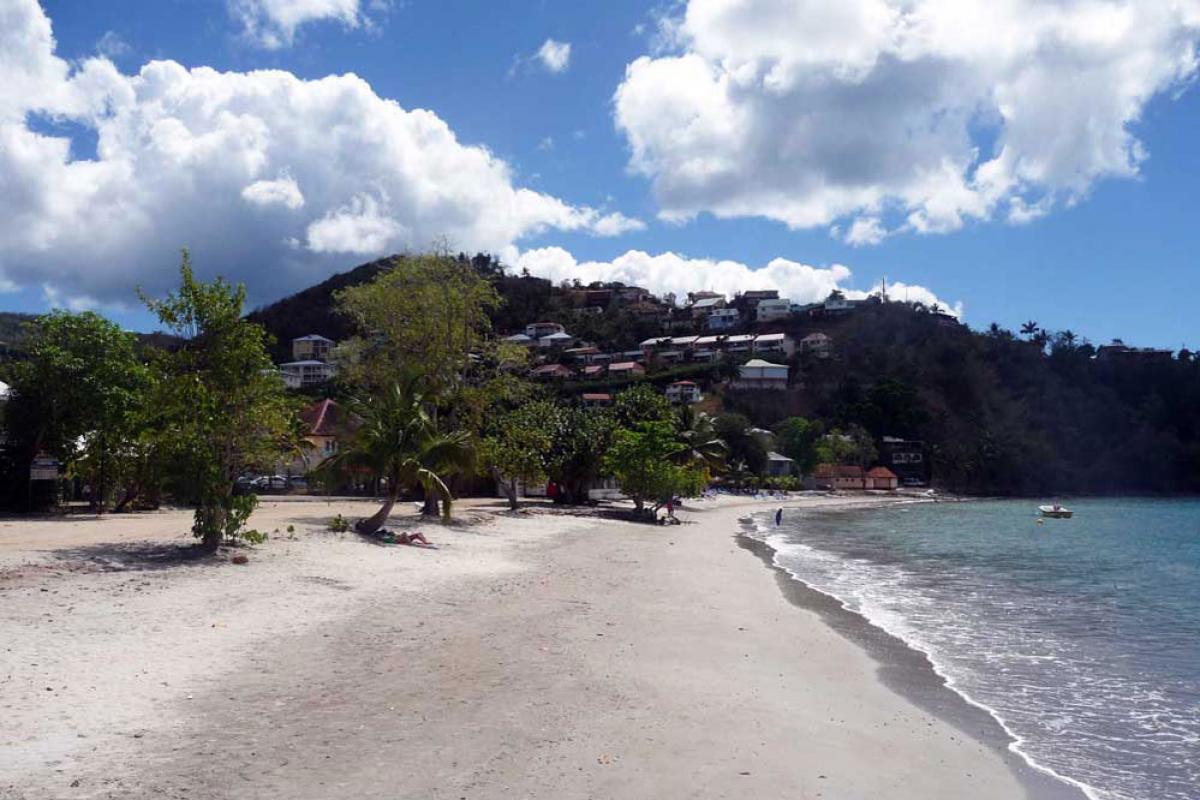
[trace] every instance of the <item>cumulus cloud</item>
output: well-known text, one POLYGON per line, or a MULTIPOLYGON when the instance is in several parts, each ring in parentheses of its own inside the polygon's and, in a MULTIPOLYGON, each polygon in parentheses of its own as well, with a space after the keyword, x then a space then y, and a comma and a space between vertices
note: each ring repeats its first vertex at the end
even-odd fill
POLYGON ((360 0, 228 0, 230 12, 240 23, 247 39, 269 49, 275 49, 292 46, 296 32, 301 26, 314 22, 329 21, 338 22, 348 28, 357 28, 368 23, 368 18, 360 7, 360 0))
POLYGON ((571 55, 571 44, 567 42, 560 42, 553 39, 547 39, 541 46, 536 54, 543 67, 553 73, 561 73, 568 68, 571 55))
MULTIPOLYGON (((839 264, 823 267, 816 267, 778 257, 758 269, 736 261, 692 258, 670 252, 654 255, 633 249, 609 261, 579 261, 568 251, 557 246, 526 250, 517 257, 516 266, 557 283, 577 279, 584 283, 617 281, 646 288, 659 295, 673 294, 680 299, 690 291, 709 290, 730 296, 749 290, 774 289, 795 303, 809 303, 825 300, 833 290, 841 290, 849 299, 862 299, 881 290, 879 284, 867 292, 847 286, 853 275, 849 267, 839 264)), ((963 312, 962 302, 946 303, 925 287, 889 281, 888 294, 893 299, 936 305, 959 317, 963 312)))
POLYGON ((305 81, 284 71, 224 72, 167 61, 152 61, 128 76, 106 59, 92 58, 73 68, 55 54, 50 22, 34 0, 0 0, 0 280, 26 286, 50 285, 64 294, 110 302, 130 299, 135 284, 155 293, 173 284, 180 246, 190 246, 198 269, 246 281, 255 299, 270 299, 347 266, 347 254, 371 257, 444 239, 456 248, 513 254, 521 239, 554 230, 613 235, 643 227, 642 222, 517 186, 509 166, 485 148, 461 143, 443 120, 430 111, 404 109, 352 74, 305 81), (33 123, 37 120, 68 121, 96 132, 96 158, 73 159, 70 140, 33 123))
POLYGON ((615 95, 615 122, 629 141, 631 169, 650 178, 664 219, 685 220, 705 211, 721 217, 765 216, 796 228, 823 226, 855 216, 859 245, 880 240, 890 229, 932 233, 956 230, 969 221, 1002 217, 1019 224, 1049 211, 1056 203, 1077 201, 1100 178, 1134 176, 1146 154, 1131 129, 1151 97, 1184 87, 1197 70, 1200 0, 802 0, 690 0, 665 29, 668 51, 631 62, 615 95))

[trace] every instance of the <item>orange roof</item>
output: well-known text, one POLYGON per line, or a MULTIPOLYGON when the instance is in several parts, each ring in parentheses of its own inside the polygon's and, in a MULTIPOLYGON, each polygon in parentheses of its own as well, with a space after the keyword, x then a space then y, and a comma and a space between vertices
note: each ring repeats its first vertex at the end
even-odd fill
POLYGON ((866 476, 873 478, 877 478, 898 479, 897 475, 887 468, 882 466, 878 466, 868 471, 866 476))
POLYGON ((334 400, 324 399, 307 407, 300 412, 300 417, 308 429, 308 435, 317 436, 336 436, 346 432, 354 427, 357 417, 347 414, 334 400))
POLYGON ((683 380, 681 381, 677 381, 670 385, 674 386, 694 386, 698 385, 695 382, 687 380, 683 380))
POLYGON ((857 466, 821 464, 817 466, 814 472, 814 476, 820 478, 842 477, 843 478, 860 478, 864 475, 862 468, 857 466))

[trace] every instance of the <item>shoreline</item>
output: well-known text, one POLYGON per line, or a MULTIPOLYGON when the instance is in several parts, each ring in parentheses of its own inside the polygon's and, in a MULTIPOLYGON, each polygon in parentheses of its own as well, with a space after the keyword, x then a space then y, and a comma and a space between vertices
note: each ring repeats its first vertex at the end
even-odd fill
MULTIPOLYGON (((878 659, 810 608, 797 607, 745 552, 737 519, 778 506, 779 502, 726 497, 681 508, 682 526, 666 528, 595 516, 505 511, 490 501, 459 504, 461 519, 443 526, 400 511, 392 526, 421 529, 443 549, 386 548, 323 530, 329 516, 374 510, 369 502, 265 503, 251 524, 281 532, 266 545, 249 549, 250 564, 160 562, 161 549, 188 541, 189 516, 173 512, 126 520, 27 523, 0 529, 0 623, 11 668, 0 676, 0 710, 9 720, 0 738, 0 798, 191 798, 454 798, 720 796, 1004 800, 1032 794, 999 752, 886 683, 878 659)), ((889 505, 902 498, 819 496, 785 502, 793 508, 889 505)))
MULTIPOLYGON (((939 669, 928 653, 885 630, 860 613, 847 607, 842 600, 807 583, 776 562, 776 550, 768 543, 756 537, 748 519, 739 519, 738 544, 774 573, 781 592, 796 606, 817 613, 826 624, 872 656, 879 664, 878 674, 884 685, 985 743, 1001 756, 1021 781, 1030 797, 1049 800, 1095 800, 1091 788, 1038 763, 1020 749, 1021 738, 1011 731, 997 712, 961 691, 939 669)), ((808 515, 828 515, 852 511, 883 510, 906 502, 898 498, 893 502, 869 508, 858 507, 798 508, 808 515)), ((957 497, 946 502, 969 502, 972 498, 957 497)), ((769 517, 769 511, 759 511, 754 516, 769 517)))

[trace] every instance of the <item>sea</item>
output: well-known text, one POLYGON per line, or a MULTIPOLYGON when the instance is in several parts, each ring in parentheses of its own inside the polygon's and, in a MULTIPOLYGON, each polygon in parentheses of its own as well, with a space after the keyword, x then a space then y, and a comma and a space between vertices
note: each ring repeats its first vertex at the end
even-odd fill
POLYGON ((1200 796, 1200 500, 1082 499, 1065 503, 1076 512, 1071 520, 1039 520, 1035 502, 1011 500, 908 504, 875 509, 827 513, 788 511, 778 528, 770 514, 756 520, 749 533, 773 548, 775 565, 926 655, 951 689, 990 713, 1012 738, 1011 748, 1037 769, 1073 784, 1094 800, 1198 800, 1200 796))

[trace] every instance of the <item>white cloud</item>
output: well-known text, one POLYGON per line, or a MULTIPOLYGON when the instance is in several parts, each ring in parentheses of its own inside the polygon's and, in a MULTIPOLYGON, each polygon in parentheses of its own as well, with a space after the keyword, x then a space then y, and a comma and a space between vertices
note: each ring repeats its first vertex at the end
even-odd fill
POLYGON ((543 67, 553 73, 561 73, 568 68, 571 55, 571 44, 567 42, 560 42, 553 39, 547 39, 541 46, 536 54, 543 67))
POLYGON ((1146 155, 1131 129, 1152 96, 1184 87, 1197 70, 1200 0, 765 0, 688 0, 680 15, 664 27, 667 52, 631 62, 615 97, 615 122, 630 144, 632 170, 650 178, 664 219, 685 220, 706 211, 721 217, 762 216, 804 229, 859 216, 860 244, 879 237, 885 215, 896 222, 891 227, 925 233, 952 231, 970 221, 1002 216, 1019 223, 1049 211, 1057 202, 1077 202, 1099 178, 1134 176, 1146 155))
POLYGON ((509 254, 522 239, 554 229, 610 236, 644 227, 642 223, 515 185, 510 166, 483 147, 463 144, 434 112, 408 109, 377 95, 365 81, 351 74, 306 81, 284 71, 222 72, 202 67, 188 69, 172 61, 151 61, 133 75, 122 74, 106 58, 89 59, 74 69, 56 55, 49 22, 34 0, 0 0, 0 280, 24 286, 52 285, 65 295, 86 296, 105 302, 132 301, 135 285, 156 293, 175 282, 179 247, 190 246, 198 270, 246 281, 255 299, 273 298, 348 266, 346 254, 373 256, 404 248, 422 248, 444 238, 455 248, 509 254), (96 131, 96 158, 72 159, 69 139, 33 131, 26 115, 68 120, 96 131))
POLYGON ((248 202, 263 207, 275 205, 294 211, 304 207, 304 196, 295 181, 289 175, 273 180, 258 180, 242 189, 241 196, 248 202))
MULTIPOLYGON (((670 252, 653 255, 633 249, 609 261, 577 261, 571 253, 561 247, 545 247, 521 252, 514 266, 558 283, 578 278, 582 283, 617 281, 646 288, 659 295, 673 294, 679 299, 691 291, 705 290, 719 292, 731 297, 736 293, 758 289, 775 289, 795 303, 821 302, 835 289, 843 291, 851 299, 866 298, 870 292, 848 287, 852 274, 849 267, 839 264, 823 267, 816 267, 782 258, 774 259, 759 269, 736 261, 692 258, 670 252)), ((889 283, 888 292, 891 299, 936 304, 961 317, 962 303, 948 304, 924 287, 899 283, 889 283)), ((878 292, 881 286, 874 286, 871 292, 878 292)))
POLYGON ((276 49, 293 45, 297 29, 309 23, 327 21, 339 22, 344 26, 352 29, 368 24, 368 18, 360 7, 360 0, 228 0, 230 11, 241 24, 245 37, 268 49, 276 49))
POLYGON ((114 31, 110 30, 105 32, 96 45, 96 49, 97 53, 107 58, 112 59, 129 54, 132 48, 114 31))
POLYGON ((853 221, 844 238, 847 243, 853 246, 875 245, 881 242, 888 234, 877 217, 859 217, 853 221))

